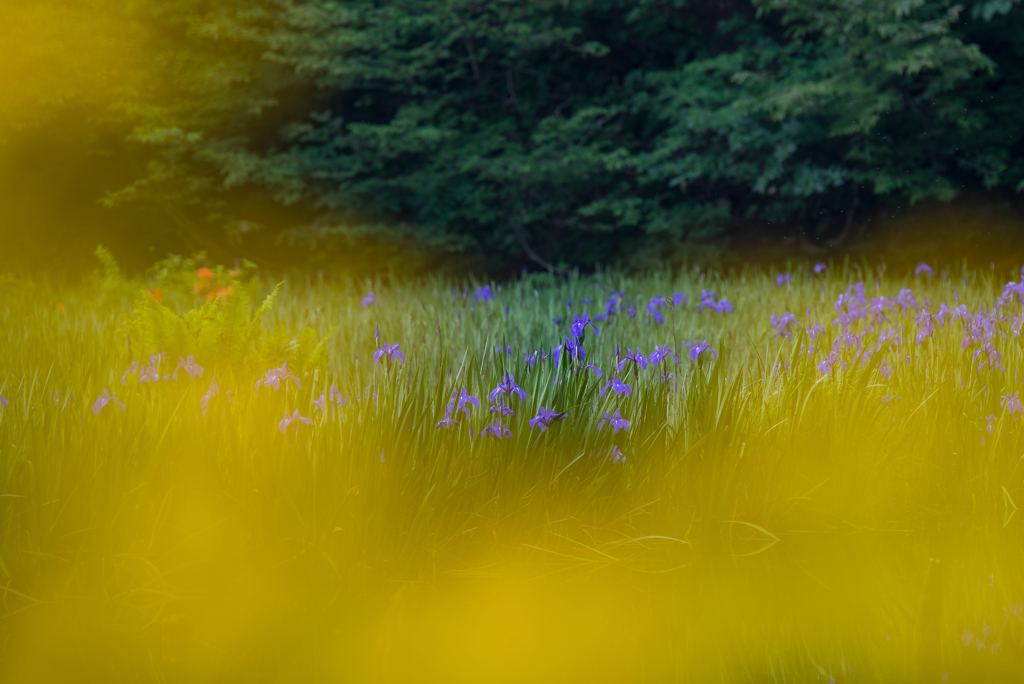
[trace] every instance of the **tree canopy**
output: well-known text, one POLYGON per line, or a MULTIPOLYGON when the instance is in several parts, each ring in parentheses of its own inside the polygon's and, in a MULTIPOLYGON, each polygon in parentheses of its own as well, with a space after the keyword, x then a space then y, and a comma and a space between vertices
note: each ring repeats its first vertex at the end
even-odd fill
POLYGON ((128 10, 153 32, 152 84, 118 94, 116 104, 132 127, 130 139, 146 149, 148 164, 136 182, 108 194, 107 203, 149 200, 210 220, 240 235, 260 222, 231 199, 252 190, 299 210, 286 235, 306 240, 378 241, 456 252, 494 264, 549 264, 673 258, 715 238, 732 222, 793 227, 809 235, 839 234, 865 213, 932 199, 948 201, 967 188, 1012 193, 1024 189, 1020 103, 1024 91, 1024 12, 1014 0, 987 0, 965 5, 935 0, 189 0, 128 10))

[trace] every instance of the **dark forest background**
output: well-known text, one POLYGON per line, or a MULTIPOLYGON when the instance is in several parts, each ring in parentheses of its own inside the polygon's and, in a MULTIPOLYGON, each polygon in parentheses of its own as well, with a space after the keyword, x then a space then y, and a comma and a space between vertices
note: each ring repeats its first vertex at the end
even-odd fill
POLYGON ((37 2, 1 10, 0 197, 5 267, 65 267, 103 241, 128 262, 150 262, 173 250, 365 269, 474 268, 495 272, 615 264, 634 269, 667 263, 869 254, 911 260, 926 256, 1012 258, 1022 253, 1019 199, 1024 183, 1024 10, 1013 0, 955 3, 942 0, 186 0, 159 2, 37 2))

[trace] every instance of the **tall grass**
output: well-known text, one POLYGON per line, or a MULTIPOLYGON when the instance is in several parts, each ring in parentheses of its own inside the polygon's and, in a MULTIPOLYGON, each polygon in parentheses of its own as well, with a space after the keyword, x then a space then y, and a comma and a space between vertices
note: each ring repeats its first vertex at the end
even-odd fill
MULTIPOLYGON (((1020 297, 990 313, 1012 275, 964 268, 928 278, 845 263, 819 275, 797 266, 787 284, 758 269, 723 275, 695 270, 633 278, 614 273, 556 279, 542 274, 490 286, 495 299, 473 301, 480 282, 355 283, 338 276, 285 279, 248 348, 196 356, 204 376, 141 384, 124 369, 155 351, 126 336, 148 283, 125 283, 117 274, 72 288, 45 280, 7 281, 0 295, 0 392, 10 403, 0 414, 0 674, 9 681, 908 681, 1012 681, 1024 664, 1024 537, 1017 505, 1024 503, 1020 412, 1000 398, 1021 389, 1020 297), (835 301, 859 280, 869 298, 911 288, 921 308, 936 313, 941 302, 991 314, 991 338, 1005 371, 973 355, 981 341, 961 347, 969 321, 950 319, 917 344, 918 310, 893 304, 877 326, 858 318, 849 329, 864 338, 840 354, 849 367, 824 374, 818 367, 840 332, 835 301), (599 315, 615 291, 625 293, 614 314, 584 335, 583 346, 603 377, 564 356, 529 366, 528 354, 562 344, 575 314, 599 315), (510 440, 480 433, 495 417, 486 396, 511 371, 528 398, 505 397, 510 440), (670 346, 682 361, 616 371, 616 350, 653 351, 656 344, 670 346), (437 426, 453 393, 464 388, 481 402, 449 430, 437 426), (287 359, 302 383, 254 389, 255 379, 287 359), (713 290, 733 303, 735 313, 697 312, 701 290, 713 290), (690 304, 662 307, 663 325, 644 309, 652 296, 688 294, 690 304), (799 319, 790 340, 775 333, 769 316, 790 311, 799 319), (528 424, 543 406, 569 415, 543 431, 528 424), (298 368, 299 348, 323 338, 326 356, 298 368), (885 341, 868 361, 853 360, 854 348, 873 345, 894 329, 907 339, 885 341), (380 342, 399 343, 405 362, 373 361, 380 342), (617 411, 631 422, 624 432, 598 425, 604 413, 617 411), (347 398, 344 406, 313 404, 332 384, 347 398), (93 414, 93 402, 106 388, 124 403, 93 414), (632 386, 629 397, 600 391, 613 374, 632 386), (278 431, 279 420, 296 410, 314 421, 278 431), (719 355, 689 359, 691 345, 705 338, 719 355), (203 415, 200 402, 214 377, 220 389, 203 415), (806 328, 817 322, 825 329, 813 343, 806 328)), ((200 310, 202 299, 181 286, 164 292, 164 306, 177 314, 200 310)), ((276 283, 256 278, 247 284, 255 309, 276 283)))

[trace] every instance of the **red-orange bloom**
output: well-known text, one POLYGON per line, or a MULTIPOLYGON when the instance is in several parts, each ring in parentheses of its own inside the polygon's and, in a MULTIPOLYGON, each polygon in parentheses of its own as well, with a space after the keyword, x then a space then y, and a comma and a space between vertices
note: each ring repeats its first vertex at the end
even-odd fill
POLYGON ((215 276, 211 269, 204 267, 197 270, 196 274, 198 278, 208 281, 213 280, 215 276))
POLYGON ((160 290, 156 288, 146 289, 146 297, 151 298, 158 302, 162 302, 162 294, 160 290))

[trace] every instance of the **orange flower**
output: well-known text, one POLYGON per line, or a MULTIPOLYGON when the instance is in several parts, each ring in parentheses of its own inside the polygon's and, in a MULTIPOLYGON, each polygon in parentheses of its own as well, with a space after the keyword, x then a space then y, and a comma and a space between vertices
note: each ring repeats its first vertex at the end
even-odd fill
POLYGON ((234 291, 232 286, 218 287, 215 294, 216 299, 228 299, 234 291))
POLYGON ((203 280, 209 281, 214 279, 214 274, 211 269, 204 267, 199 269, 198 269, 196 273, 197 277, 203 280))
POLYGON ((229 269, 228 272, 229 277, 233 277, 232 278, 235 276, 236 272, 234 269, 229 269))
POLYGON ((156 288, 146 289, 146 298, 151 298, 158 302, 162 302, 162 294, 160 290, 156 288))
POLYGON ((60 311, 65 311, 65 306, 62 302, 58 302, 56 306, 57 310, 60 311))
POLYGON ((207 283, 199 281, 194 284, 193 289, 194 294, 198 294, 207 288, 207 283))

